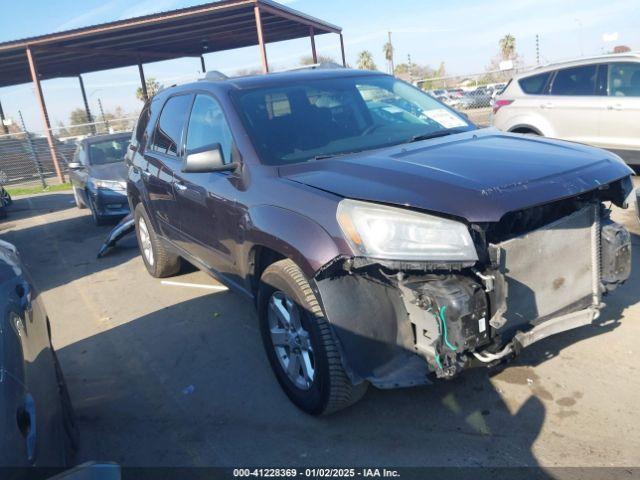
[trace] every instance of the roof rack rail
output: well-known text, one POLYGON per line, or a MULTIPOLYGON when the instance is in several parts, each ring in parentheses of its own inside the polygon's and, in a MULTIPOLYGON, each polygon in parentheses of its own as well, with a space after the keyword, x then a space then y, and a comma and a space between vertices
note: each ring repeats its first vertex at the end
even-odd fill
POLYGON ((284 72, 301 70, 312 69, 332 69, 341 68, 339 69, 345 68, 344 66, 334 62, 321 62, 323 63, 318 63, 306 65, 299 66, 278 70, 280 72, 284 72))
POLYGON ((199 80, 214 81, 223 81, 228 79, 229 77, 221 72, 216 70, 211 70, 213 71, 208 71, 206 72, 204 77, 199 80))

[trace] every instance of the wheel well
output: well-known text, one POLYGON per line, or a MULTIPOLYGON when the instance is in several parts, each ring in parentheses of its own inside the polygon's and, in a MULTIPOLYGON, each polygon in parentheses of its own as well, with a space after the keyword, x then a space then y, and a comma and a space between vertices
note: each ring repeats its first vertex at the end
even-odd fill
POLYGON ((529 126, 519 126, 511 129, 510 132, 515 133, 525 134, 529 134, 542 135, 541 132, 534 128, 529 126))
POLYGON ((264 246, 254 246, 250 255, 251 261, 251 288, 253 295, 257 294, 260 278, 268 266, 278 261, 286 258, 285 256, 274 250, 264 246))

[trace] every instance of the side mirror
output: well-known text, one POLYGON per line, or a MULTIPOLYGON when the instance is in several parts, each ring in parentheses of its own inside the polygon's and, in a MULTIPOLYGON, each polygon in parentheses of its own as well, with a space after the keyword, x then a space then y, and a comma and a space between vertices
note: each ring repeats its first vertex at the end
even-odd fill
POLYGON ((84 165, 78 162, 72 162, 68 163, 68 169, 71 170, 79 170, 84 169, 84 165))
POLYGON ((224 171, 235 170, 239 166, 235 163, 225 164, 222 149, 220 143, 213 143, 187 152, 182 170, 187 173, 203 173, 224 171))

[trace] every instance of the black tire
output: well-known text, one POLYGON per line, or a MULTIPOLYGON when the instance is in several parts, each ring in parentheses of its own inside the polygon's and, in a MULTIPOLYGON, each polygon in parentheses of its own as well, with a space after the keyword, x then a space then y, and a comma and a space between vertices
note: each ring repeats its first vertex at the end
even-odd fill
POLYGON ((85 209, 86 207, 81 198, 77 188, 74 186, 72 187, 74 198, 75 204, 78 209, 85 209))
POLYGON ((4 187, 0 187, 1 188, 0 195, 0 200, 5 207, 11 206, 13 202, 13 201, 9 193, 4 187))
POLYGON ((169 252, 155 232, 142 203, 139 203, 136 207, 134 213, 136 235, 143 262, 150 275, 157 278, 162 278, 171 276, 179 272, 181 267, 181 258, 169 252), (149 259, 143 246, 144 229, 146 229, 149 240, 148 248, 150 247, 152 254, 149 259), (141 224, 143 233, 141 237, 141 224))
POLYGON ((88 192, 86 196, 87 196, 88 206, 91 212, 92 216, 93 223, 97 226, 101 226, 105 224, 107 220, 103 217, 98 214, 97 210, 90 194, 88 192))
POLYGON ((270 265, 264 272, 261 278, 258 295, 258 310, 262 339, 272 368, 279 383, 292 402, 302 410, 313 415, 326 415, 345 408, 360 400, 366 392, 368 385, 366 381, 356 386, 352 384, 343 367, 339 351, 335 342, 331 328, 306 278, 298 266, 292 260, 286 259, 270 265), (314 364, 314 372, 313 379, 307 389, 300 388, 291 380, 278 358, 271 335, 268 313, 270 301, 273 295, 283 293, 288 296, 302 309, 301 324, 308 334, 309 342, 313 350, 314 364))
POLYGON ((79 430, 71 400, 61 367, 54 350, 52 349, 56 374, 58 385, 58 389, 61 402, 62 418, 66 444, 65 455, 66 466, 70 468, 74 463, 75 456, 78 451, 80 443, 79 438, 79 430))

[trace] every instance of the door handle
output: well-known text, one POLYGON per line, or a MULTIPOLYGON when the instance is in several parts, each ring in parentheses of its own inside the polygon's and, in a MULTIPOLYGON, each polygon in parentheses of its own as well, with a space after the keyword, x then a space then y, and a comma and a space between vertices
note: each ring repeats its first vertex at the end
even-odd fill
POLYGON ((182 192, 183 191, 187 190, 187 186, 182 183, 178 182, 175 182, 174 185, 177 190, 182 192))
POLYGON ((607 109, 610 110, 622 110, 622 105, 620 104, 614 104, 612 105, 607 105, 607 109))
POLYGON ((546 102, 548 103, 542 103, 539 108, 550 109, 554 107, 554 104, 550 102, 546 102))

